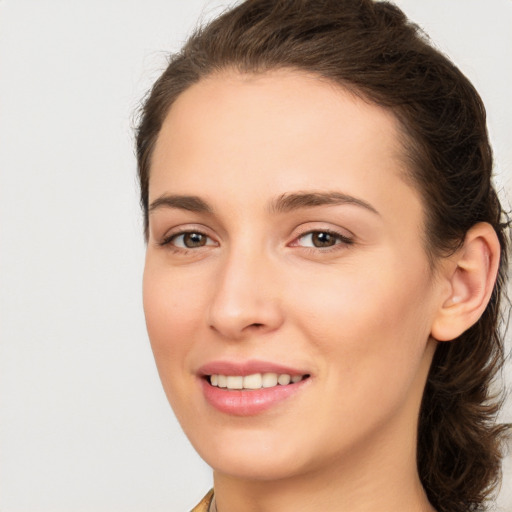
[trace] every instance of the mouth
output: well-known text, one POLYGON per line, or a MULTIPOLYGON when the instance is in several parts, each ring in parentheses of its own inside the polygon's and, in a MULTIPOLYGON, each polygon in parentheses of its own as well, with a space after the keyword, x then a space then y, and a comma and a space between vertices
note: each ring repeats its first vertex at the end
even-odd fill
POLYGON ((268 372, 266 373, 255 373, 248 375, 234 375, 214 374, 205 376, 206 381, 212 386, 227 390, 236 391, 244 390, 249 391, 253 391, 283 386, 289 386, 300 382, 309 378, 310 374, 293 374, 268 372))
POLYGON ((246 417, 261 414, 269 410, 279 410, 280 404, 288 403, 310 385, 312 375, 292 368, 274 364, 256 361, 249 361, 239 364, 219 361, 206 365, 200 369, 199 374, 203 395, 207 403, 219 412, 230 415, 246 417))

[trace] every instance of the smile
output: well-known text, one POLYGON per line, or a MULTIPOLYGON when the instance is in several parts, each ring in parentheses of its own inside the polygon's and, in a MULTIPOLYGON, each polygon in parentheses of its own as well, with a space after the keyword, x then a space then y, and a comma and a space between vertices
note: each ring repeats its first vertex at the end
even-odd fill
POLYGON ((310 387, 312 374, 305 369, 294 368, 266 361, 249 360, 244 362, 214 361, 202 366, 197 372, 205 401, 216 410, 224 414, 247 417, 257 415, 280 406, 280 404, 287 403, 295 396, 303 393, 305 389, 310 387))
POLYGON ((213 386, 230 390, 258 390, 264 388, 271 388, 277 386, 285 386, 297 383, 308 377, 308 375, 296 375, 272 373, 255 373, 253 374, 244 376, 215 374, 209 376, 208 381, 213 386))

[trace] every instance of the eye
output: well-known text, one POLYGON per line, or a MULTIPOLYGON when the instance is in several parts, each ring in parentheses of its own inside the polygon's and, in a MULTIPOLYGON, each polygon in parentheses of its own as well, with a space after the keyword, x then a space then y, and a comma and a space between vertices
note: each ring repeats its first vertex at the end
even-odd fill
POLYGON ((324 230, 324 231, 319 230, 317 231, 311 231, 300 236, 297 239, 296 245, 303 247, 318 248, 329 248, 339 244, 352 244, 353 242, 351 239, 336 232, 324 230))
POLYGON ((176 234, 174 234, 167 238, 163 241, 162 245, 166 245, 168 244, 180 249, 193 249, 203 247, 209 245, 216 245, 214 241, 204 233, 193 231, 189 231, 187 232, 183 232, 176 234))

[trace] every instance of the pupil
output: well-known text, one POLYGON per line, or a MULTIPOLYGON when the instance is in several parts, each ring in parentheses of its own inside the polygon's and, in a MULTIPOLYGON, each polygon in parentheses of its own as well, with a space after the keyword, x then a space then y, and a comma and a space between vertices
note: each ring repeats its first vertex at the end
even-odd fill
POLYGON ((189 233, 184 236, 184 243, 186 247, 190 248, 204 246, 206 242, 205 236, 199 233, 189 233))
POLYGON ((313 234, 313 242, 316 247, 326 247, 334 245, 335 241, 334 237, 329 233, 325 232, 319 232, 313 234))

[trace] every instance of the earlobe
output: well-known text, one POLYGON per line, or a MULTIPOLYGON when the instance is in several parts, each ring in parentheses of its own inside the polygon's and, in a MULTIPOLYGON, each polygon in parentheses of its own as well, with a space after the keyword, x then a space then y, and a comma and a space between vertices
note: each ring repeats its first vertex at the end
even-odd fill
POLYGON ((492 226, 487 223, 479 223, 472 227, 466 235, 463 246, 450 259, 452 264, 446 267, 446 275, 442 278, 448 281, 448 297, 443 297, 439 309, 432 325, 431 332, 432 337, 439 341, 449 341, 455 339, 477 322, 487 306, 495 283, 499 266, 500 252, 500 245, 496 234, 492 226))

